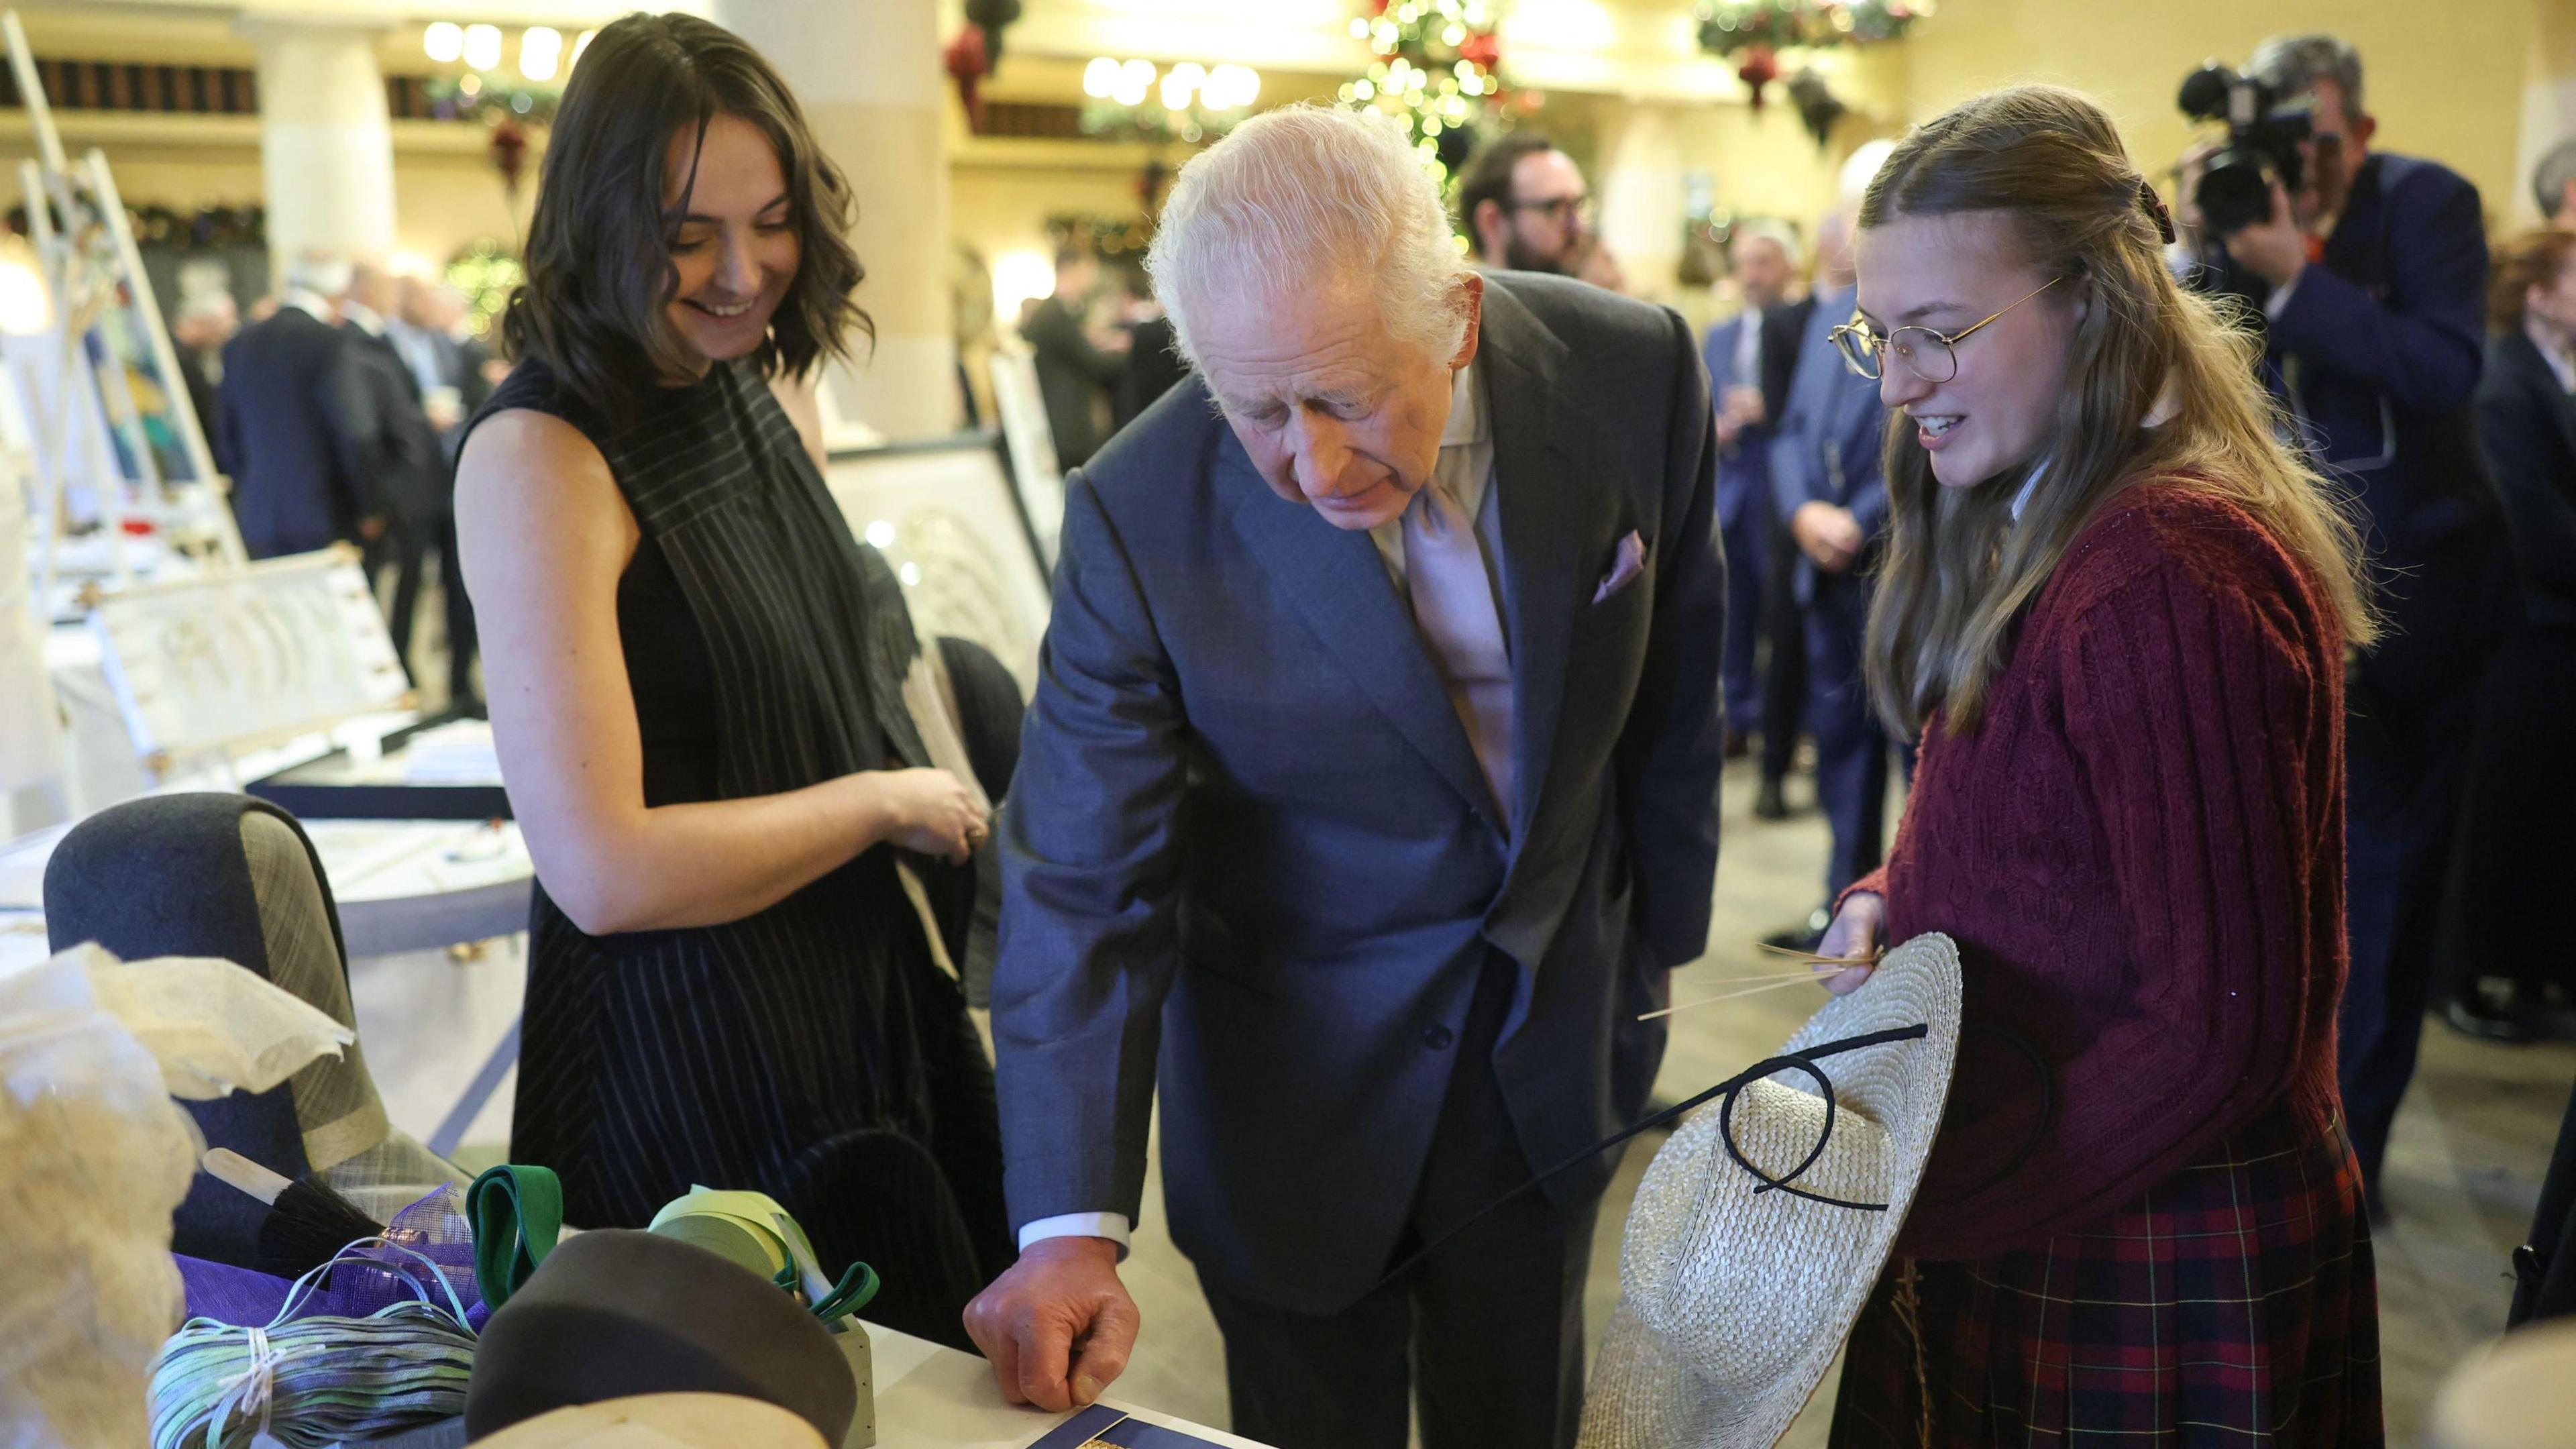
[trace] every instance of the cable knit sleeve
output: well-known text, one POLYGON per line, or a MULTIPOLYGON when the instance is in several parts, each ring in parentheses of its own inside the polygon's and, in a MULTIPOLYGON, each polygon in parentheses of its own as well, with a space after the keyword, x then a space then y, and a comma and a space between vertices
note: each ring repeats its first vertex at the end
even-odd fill
POLYGON ((2020 1173, 1958 1206, 1994 1238, 2036 1238, 2118 1208, 2208 1151, 2282 1096, 2321 1021, 2317 998, 2334 992, 2333 942, 2317 940, 2321 866, 2320 831, 2340 825, 2332 800, 2335 696, 2296 589, 2249 549, 2149 556, 2066 618, 2051 643, 2060 680, 2063 726, 2107 842, 2113 898, 2078 902, 2078 910, 2110 914, 2127 947, 2129 1007, 2055 1065, 2059 1117, 2048 1134, 2046 1158, 2083 1169, 2041 1184, 2020 1173))

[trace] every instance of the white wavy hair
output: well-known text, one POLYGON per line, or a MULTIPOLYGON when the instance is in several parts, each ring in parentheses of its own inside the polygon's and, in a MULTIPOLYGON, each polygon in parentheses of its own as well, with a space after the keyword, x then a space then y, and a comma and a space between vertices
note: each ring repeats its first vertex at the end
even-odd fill
POLYGON ((1388 334, 1444 363, 1462 343, 1468 319, 1457 286, 1470 270, 1454 239, 1437 185, 1389 116, 1306 103, 1281 107, 1250 119, 1180 169, 1145 262, 1184 360, 1197 365, 1193 320, 1207 303, 1228 296, 1281 300, 1362 278, 1375 287, 1388 334))

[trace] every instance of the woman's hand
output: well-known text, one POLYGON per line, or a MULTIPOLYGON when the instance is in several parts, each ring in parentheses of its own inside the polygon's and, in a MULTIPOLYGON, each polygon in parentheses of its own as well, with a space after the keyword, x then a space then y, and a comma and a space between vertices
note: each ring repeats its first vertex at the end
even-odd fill
MULTIPOLYGON (((1885 924, 1885 900, 1875 892, 1860 891, 1849 895, 1818 943, 1818 954, 1846 958, 1871 956, 1878 950, 1885 924)), ((1832 972, 1821 980, 1826 989, 1838 995, 1851 993, 1868 979, 1874 968, 1868 964, 1841 967, 1818 965, 1818 972, 1832 972)))
POLYGON ((883 838, 902 848, 962 865, 988 836, 989 828, 982 811, 975 805, 965 786, 948 771, 924 768, 882 772, 873 775, 889 825, 883 838))

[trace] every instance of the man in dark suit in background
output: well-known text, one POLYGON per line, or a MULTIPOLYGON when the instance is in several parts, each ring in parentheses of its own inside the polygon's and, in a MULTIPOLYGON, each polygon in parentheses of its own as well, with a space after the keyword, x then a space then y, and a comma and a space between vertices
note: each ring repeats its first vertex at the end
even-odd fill
POLYGON ((417 680, 410 657, 413 625, 428 549, 438 541, 451 516, 449 474, 437 431, 424 410, 421 389, 387 333, 387 314, 397 303, 397 280, 370 263, 354 267, 350 287, 341 304, 341 348, 331 375, 331 421, 343 470, 368 482, 388 503, 388 527, 369 543, 369 572, 392 570, 396 578, 387 624, 407 674, 417 680))
POLYGON ((1772 496, 1768 452, 1776 422, 1782 415, 1812 301, 1787 299, 1801 264, 1797 234, 1777 223, 1754 221, 1739 225, 1729 249, 1744 308, 1712 329, 1702 352, 1711 381, 1721 453, 1718 510, 1729 566, 1729 614, 1734 623, 1726 645, 1725 676, 1730 753, 1757 730, 1762 736, 1760 782, 1754 813, 1765 819, 1785 818, 1784 784, 1795 754, 1806 679, 1803 632, 1790 581, 1795 548, 1772 496))
POLYGON ((1174 350, 1174 334, 1169 319, 1152 294, 1151 283, 1140 262, 1129 262, 1120 268, 1121 289, 1127 301, 1123 322, 1129 342, 1113 407, 1112 433, 1123 430, 1164 394, 1180 383, 1189 370, 1174 350))
POLYGON ((1198 371, 1070 479, 1054 613, 1003 826, 1004 913, 992 1008, 1011 1212, 1023 1256, 966 1315, 1007 1393, 1053 1409, 1092 1398, 1124 1365, 1138 1319, 1114 1267, 1139 1208, 1157 1081, 1168 1219, 1224 1330, 1235 1431, 1289 1449, 1403 1442, 1416 1386, 1425 1445, 1570 1446, 1581 1406, 1583 1284, 1609 1157, 1588 1158, 1382 1287, 1400 1259, 1639 1114, 1661 1055, 1668 971, 1704 951, 1716 850, 1725 575, 1714 529, 1715 432, 1693 337, 1677 316, 1565 278, 1468 271, 1452 246, 1435 185, 1384 118, 1295 106, 1253 118, 1182 169, 1154 244, 1155 284, 1198 371))
POLYGON ((1060 465, 1069 469, 1085 463, 1103 440, 1101 415, 1124 367, 1125 335, 1095 334, 1087 319, 1090 294, 1099 277, 1099 263, 1089 251, 1068 245, 1055 256, 1055 293, 1037 302, 1020 329, 1034 354, 1035 367, 1060 465))
MULTIPOLYGON (((2528 942, 2553 937, 2576 890, 2576 840, 2566 827, 2576 810, 2576 581, 2576 233, 2550 227, 2511 239, 2497 248, 2489 294, 2490 341, 2475 403, 2480 441, 2497 485, 2522 605, 2487 670, 2465 788, 2437 979, 2452 1026, 2489 1039, 2522 1040, 2546 1026, 2546 994, 2576 986, 2561 953, 2529 950, 2528 942)), ((2576 1152, 2576 1134, 2561 1149, 2576 1152)))
POLYGON ((2388 1130, 2413 1069, 2433 972, 2441 903, 2482 672, 2499 624, 2514 606, 2493 493, 2475 438, 2469 405, 2480 376, 2487 253, 2478 191, 2464 178, 2432 161, 2371 151, 2375 123, 2363 105, 2361 60, 2348 44, 2327 35, 2276 38, 2257 49, 2250 70, 2282 95, 2314 103, 2300 190, 2275 192, 2273 216, 2203 244, 2216 286, 2244 297, 2266 334, 2265 378, 2296 416, 2323 466, 2356 492, 2389 625, 2349 680, 2347 750, 2350 971, 2340 1024, 2340 1070, 2347 1119, 2375 1211, 2388 1130))
POLYGON ((224 377, 219 387, 213 449, 232 474, 231 500, 246 549, 253 559, 304 552, 342 541, 372 542, 387 532, 389 507, 368 477, 349 471, 333 420, 334 374, 341 348, 335 297, 348 289, 348 263, 324 256, 306 256, 291 264, 275 313, 245 329, 224 351, 224 377))
POLYGON ((1872 590, 1868 577, 1890 517, 1881 459, 1885 417, 1878 383, 1853 372, 1830 339, 1832 330, 1853 318, 1856 296, 1848 210, 1827 216, 1817 230, 1817 271, 1810 310, 1783 413, 1768 453, 1775 501, 1797 550, 1789 573, 1806 643, 1808 724, 1817 742, 1817 794, 1831 828, 1823 903, 1805 922, 1770 938, 1776 944, 1810 950, 1830 920, 1831 905, 1844 889, 1883 860, 1889 758, 1893 744, 1868 699, 1862 668, 1863 637, 1872 590))
MULTIPOLYGON (((231 295, 220 290, 189 295, 176 307, 169 324, 175 358, 193 410, 212 451, 220 414, 218 386, 222 373, 222 352, 239 330, 238 309, 231 295)), ((219 470, 226 469, 226 460, 218 453, 214 459, 219 470)))
POLYGON ((435 478, 435 534, 428 541, 437 558, 448 649, 449 708, 476 713, 481 707, 472 679, 479 635, 457 556, 452 473, 465 422, 492 392, 488 348, 464 331, 465 299, 453 288, 410 276, 401 281, 396 312, 386 318, 385 334, 415 382, 429 422, 436 431, 442 461, 435 478))

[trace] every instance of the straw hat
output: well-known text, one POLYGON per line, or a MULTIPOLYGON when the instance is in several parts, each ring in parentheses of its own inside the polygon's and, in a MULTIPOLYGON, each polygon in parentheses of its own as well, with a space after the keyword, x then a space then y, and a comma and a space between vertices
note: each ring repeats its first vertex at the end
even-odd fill
POLYGON ((1622 1296, 1606 1330, 1589 1388, 1580 1441, 1581 1449, 1767 1449, 1786 1431, 1838 1352, 1882 1270, 1921 1179, 1949 1089, 1960 1026, 1961 978, 1955 943, 1932 933, 1890 951, 1862 987, 1825 1005, 1783 1048, 1783 1056, 1815 1051, 1862 1036, 1920 1027, 1922 1034, 1815 1055, 1814 1065, 1832 1083, 1830 1105, 1818 1080, 1793 1066, 1759 1078, 1687 1118, 1650 1165, 1629 1215, 1621 1262, 1622 1296), (1766 1189, 1748 1165, 1792 1190, 1766 1189))

